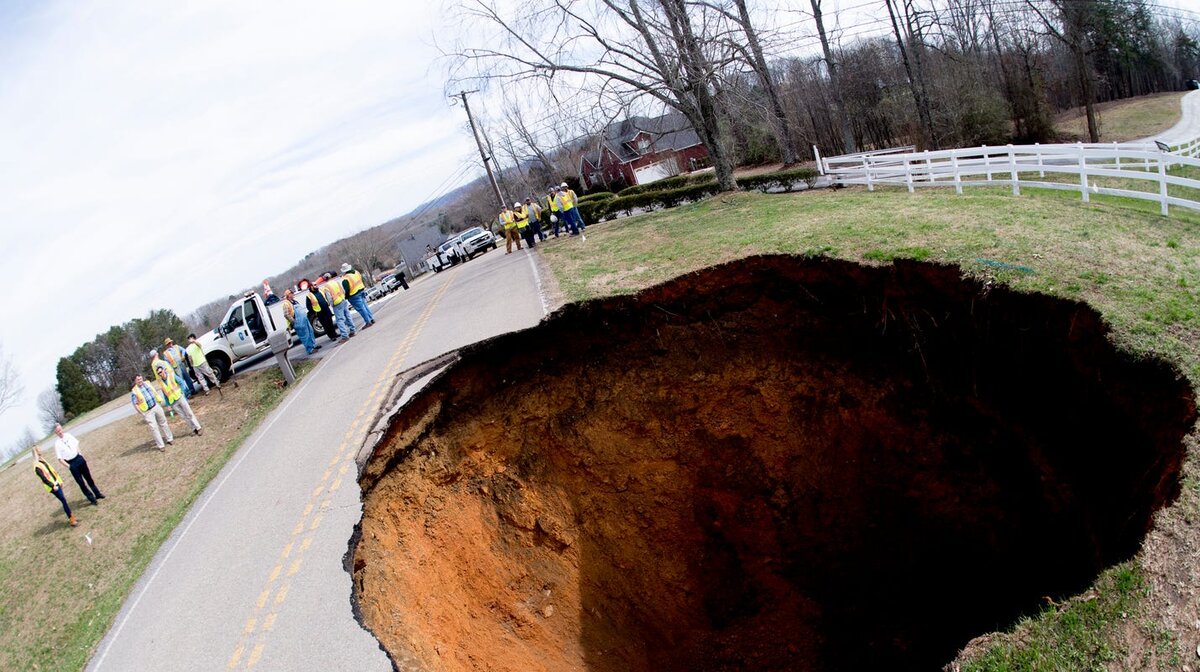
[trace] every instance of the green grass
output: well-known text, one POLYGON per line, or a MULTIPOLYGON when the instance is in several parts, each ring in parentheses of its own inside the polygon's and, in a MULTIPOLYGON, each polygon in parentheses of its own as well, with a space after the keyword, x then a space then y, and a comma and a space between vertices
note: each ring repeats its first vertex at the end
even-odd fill
MULTIPOLYGON (((1049 606, 1037 617, 1023 619, 1018 628, 1019 636, 1002 636, 990 644, 982 655, 965 661, 960 672, 1074 672, 1085 670, 1106 671, 1109 665, 1125 658, 1128 653, 1113 643, 1115 631, 1126 621, 1139 620, 1138 610, 1143 598, 1148 594, 1148 584, 1135 563, 1127 562, 1112 568, 1103 573, 1088 593, 1063 605, 1049 606)), ((1155 643, 1170 645, 1171 635, 1158 629, 1155 633, 1155 643)))
MULTIPOLYGON (((602 223, 588 229, 587 241, 553 239, 541 248, 568 301, 630 293, 696 269, 755 254, 776 253, 829 256, 865 263, 885 263, 900 257, 959 265, 965 274, 1021 289, 1090 302, 1113 326, 1116 345, 1143 356, 1160 356, 1178 365, 1195 385, 1200 379, 1200 214, 1174 208, 1170 217, 1159 216, 1157 204, 1124 198, 1097 198, 1085 205, 1076 193, 1031 189, 1016 198, 1003 188, 972 189, 960 196, 949 190, 925 190, 910 194, 903 190, 823 190, 790 195, 726 194, 693 205, 602 223)), ((1000 636, 963 670, 1098 670, 1125 655, 1113 634, 1133 617, 1140 632, 1160 649, 1153 659, 1160 664, 1178 656, 1173 636, 1142 615, 1148 584, 1134 561, 1105 571, 1087 595, 1023 621, 1012 634, 1000 636)), ((1200 480, 1189 476, 1176 510, 1200 520, 1200 480)))
MULTIPOLYGON (((1182 91, 1142 96, 1104 103, 1098 106, 1101 142, 1122 142, 1135 140, 1157 134, 1170 128, 1180 119, 1182 91)), ((1055 130, 1062 141, 1088 141, 1086 118, 1082 107, 1058 115, 1055 121, 1055 130)))

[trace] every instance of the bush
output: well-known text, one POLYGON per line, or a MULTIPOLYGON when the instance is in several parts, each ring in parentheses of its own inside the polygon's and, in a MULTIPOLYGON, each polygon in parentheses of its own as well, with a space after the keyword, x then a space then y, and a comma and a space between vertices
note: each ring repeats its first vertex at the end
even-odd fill
POLYGON ((615 193, 612 199, 605 199, 586 201, 580 200, 576 206, 586 225, 597 221, 605 214, 607 204, 616 198, 615 193))
POLYGON ((632 186, 622 190, 616 195, 621 196, 628 196, 650 192, 659 192, 677 189, 690 185, 715 182, 715 176, 711 173, 694 173, 680 175, 645 184, 632 186))
MULTIPOLYGON (((627 216, 635 209, 642 209, 648 211, 674 207, 684 202, 695 201, 716 194, 719 190, 715 182, 707 182, 699 184, 655 191, 647 191, 626 195, 621 195, 602 204, 605 208, 602 214, 611 219, 608 215, 623 211, 627 216)), ((661 184, 664 180, 654 184, 661 184)))
POLYGON ((605 191, 601 192, 597 192, 582 196, 577 199, 577 203, 581 204, 589 202, 595 202, 607 200, 617 197, 616 193, 605 191))
POLYGON ((738 186, 743 189, 765 192, 775 188, 779 188, 786 192, 791 192, 796 182, 803 181, 810 189, 814 186, 818 177, 818 172, 811 168, 800 168, 756 175, 737 179, 738 186))

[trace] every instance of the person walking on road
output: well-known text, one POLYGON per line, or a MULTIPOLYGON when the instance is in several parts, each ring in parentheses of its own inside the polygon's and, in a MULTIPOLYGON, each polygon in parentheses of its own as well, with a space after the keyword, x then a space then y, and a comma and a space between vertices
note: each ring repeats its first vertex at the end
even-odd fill
POLYGON ((187 370, 185 353, 182 348, 174 343, 173 339, 168 337, 164 339, 164 345, 162 356, 170 365, 178 375, 186 395, 190 399, 194 394, 194 388, 189 374, 187 370))
POLYGON ((328 304, 323 293, 313 286, 307 278, 302 278, 297 285, 301 292, 308 292, 305 302, 310 317, 314 316, 322 326, 325 335, 333 342, 338 342, 338 337, 334 322, 332 309, 328 304))
POLYGON ((199 344, 194 333, 188 335, 189 344, 185 352, 192 367, 196 374, 196 378, 206 396, 210 394, 209 383, 218 390, 219 394, 223 396, 219 379, 209 364, 203 350, 199 344))
POLYGON ((34 446, 32 450, 35 472, 48 492, 54 495, 59 501, 72 527, 77 526, 77 521, 67 502, 62 488, 63 482, 58 473, 48 462, 44 460, 38 447, 34 446))
POLYGON ((349 312, 348 303, 345 297, 345 292, 340 279, 327 274, 326 280, 318 287, 325 295, 326 301, 330 307, 336 320, 339 337, 338 342, 343 343, 347 341, 357 333, 349 312))
POLYGON ((79 442, 74 436, 64 431, 61 425, 56 424, 53 431, 57 437, 54 445, 57 458, 64 466, 68 467, 75 481, 86 498, 94 505, 98 505, 98 500, 105 498, 96 485, 93 479, 86 460, 79 450, 79 442))
POLYGON ((157 447, 160 451, 165 450, 164 441, 165 436, 166 444, 174 445, 174 438, 163 409, 164 401, 161 394, 156 387, 146 382, 140 374, 133 379, 133 386, 131 390, 131 400, 134 407, 141 415, 150 428, 157 447))
POLYGON ((375 320, 372 313, 367 304, 365 286, 362 275, 348 263, 343 263, 340 269, 342 276, 342 287, 350 304, 364 320, 363 329, 375 325, 375 320))
POLYGON ((178 408, 180 413, 191 426, 194 434, 198 436, 202 433, 202 428, 184 394, 177 377, 166 362, 158 359, 158 363, 154 367, 156 382, 165 406, 169 408, 178 408))
POLYGON ((296 302, 292 291, 289 287, 284 293, 283 311, 289 327, 293 328, 302 342, 307 354, 311 354, 322 346, 315 344, 312 326, 309 322, 305 309, 296 302))

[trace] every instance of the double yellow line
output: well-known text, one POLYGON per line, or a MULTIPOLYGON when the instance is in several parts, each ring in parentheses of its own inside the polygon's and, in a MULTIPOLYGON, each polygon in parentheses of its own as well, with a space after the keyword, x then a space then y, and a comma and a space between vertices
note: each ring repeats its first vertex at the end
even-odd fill
POLYGON ((377 409, 390 386, 384 384, 395 376, 396 368, 407 356, 453 280, 452 276, 432 298, 384 367, 329 462, 326 470, 308 499, 287 543, 280 552, 275 565, 266 578, 251 614, 246 620, 238 643, 227 663, 227 670, 237 669, 248 649, 250 654, 245 657, 245 669, 250 670, 258 663, 288 594, 292 578, 300 571, 306 551, 310 548, 325 512, 330 508, 332 495, 340 488, 353 464, 357 450, 371 429, 369 411, 377 409))

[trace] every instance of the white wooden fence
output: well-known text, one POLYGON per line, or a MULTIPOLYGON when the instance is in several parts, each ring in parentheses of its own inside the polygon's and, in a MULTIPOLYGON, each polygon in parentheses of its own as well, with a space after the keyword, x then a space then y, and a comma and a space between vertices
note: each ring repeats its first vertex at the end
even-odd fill
POLYGON ((880 185, 904 186, 911 192, 920 187, 954 187, 960 195, 964 187, 1010 185, 1014 196, 1024 187, 1078 191, 1086 203, 1092 194, 1105 194, 1159 202, 1164 216, 1172 205, 1200 211, 1200 187, 1200 180, 1169 174, 1171 168, 1182 166, 1200 167, 1200 136, 1163 151, 1156 143, 1069 144, 988 146, 939 151, 914 152, 907 148, 824 158, 819 161, 821 172, 838 185, 866 185, 870 191, 880 185), (1144 181, 1158 188, 1146 191, 1100 186, 1093 178, 1109 178, 1144 181), (1169 194, 1170 185, 1198 190, 1191 199, 1169 194), (1047 174, 1060 179, 1047 180, 1047 174))

